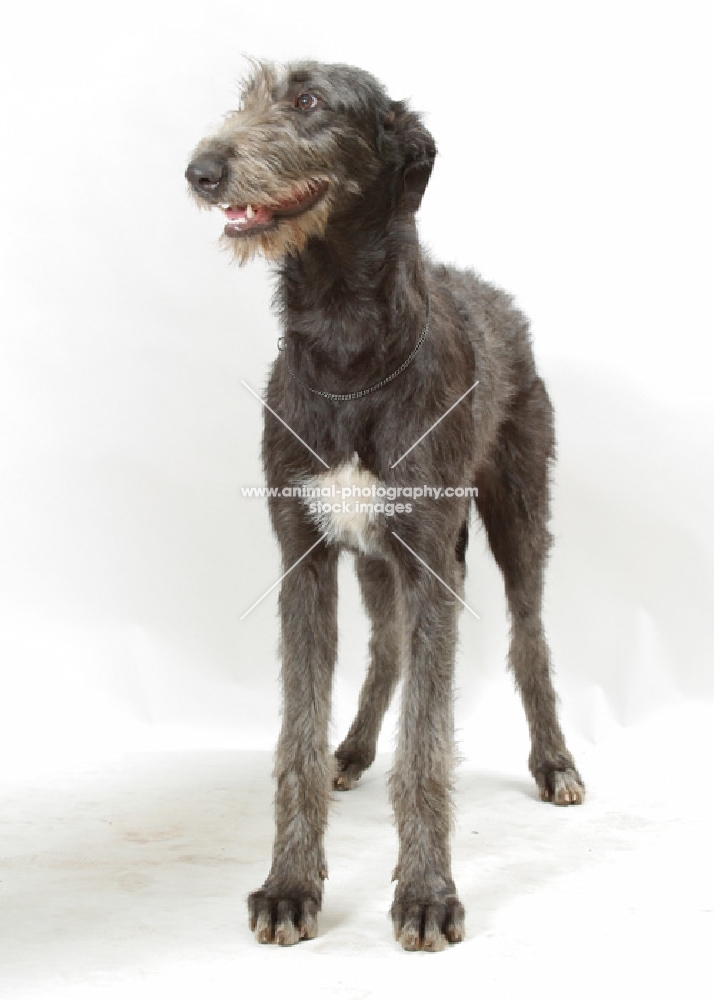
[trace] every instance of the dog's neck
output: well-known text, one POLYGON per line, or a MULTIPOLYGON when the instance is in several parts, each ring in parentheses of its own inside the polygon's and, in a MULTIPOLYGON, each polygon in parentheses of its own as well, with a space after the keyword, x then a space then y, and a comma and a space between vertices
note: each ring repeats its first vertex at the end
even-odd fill
POLYGON ((282 266, 278 296, 290 355, 302 378, 320 388, 338 392, 359 390, 390 373, 410 354, 421 332, 426 316, 426 269, 412 215, 401 215, 385 221, 352 216, 331 223, 323 236, 311 239, 302 253, 288 258, 282 266))

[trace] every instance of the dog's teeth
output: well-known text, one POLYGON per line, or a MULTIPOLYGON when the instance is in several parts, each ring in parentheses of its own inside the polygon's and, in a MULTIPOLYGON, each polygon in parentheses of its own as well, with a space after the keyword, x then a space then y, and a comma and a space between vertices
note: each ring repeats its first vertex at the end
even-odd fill
POLYGON ((253 218, 254 214, 254 212, 253 208, 251 204, 247 204, 246 209, 246 216, 249 220, 253 218))

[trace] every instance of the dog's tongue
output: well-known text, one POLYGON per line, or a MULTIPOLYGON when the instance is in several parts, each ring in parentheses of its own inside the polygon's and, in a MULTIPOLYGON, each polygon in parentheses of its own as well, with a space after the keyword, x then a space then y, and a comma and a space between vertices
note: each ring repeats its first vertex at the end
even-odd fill
POLYGON ((273 216, 273 211, 263 206, 256 206, 246 205, 244 206, 232 206, 225 209, 225 214, 232 225, 242 228, 247 228, 264 225, 270 222, 273 216))

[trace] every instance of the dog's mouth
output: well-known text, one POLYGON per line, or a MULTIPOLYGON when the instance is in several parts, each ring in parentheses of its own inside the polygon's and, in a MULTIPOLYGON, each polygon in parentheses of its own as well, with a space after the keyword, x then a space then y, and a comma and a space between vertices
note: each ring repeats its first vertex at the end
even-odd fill
POLYGON ((328 182, 324 180, 312 179, 296 188, 280 201, 262 205, 257 203, 220 205, 228 220, 224 228, 224 234, 230 238, 243 237, 276 229, 281 219, 290 219, 300 215, 312 208, 326 193, 328 182))

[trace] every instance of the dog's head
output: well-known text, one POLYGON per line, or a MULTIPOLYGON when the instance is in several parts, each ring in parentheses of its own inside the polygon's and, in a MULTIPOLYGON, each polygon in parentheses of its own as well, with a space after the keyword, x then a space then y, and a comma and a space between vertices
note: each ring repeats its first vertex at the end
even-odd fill
POLYGON ((239 109, 229 114, 219 131, 199 142, 185 174, 199 206, 221 208, 226 215, 223 238, 241 264, 257 252, 272 260, 281 260, 288 254, 300 252, 311 237, 323 235, 330 224, 361 225, 364 220, 376 225, 394 215, 417 211, 437 153, 434 141, 418 117, 402 102, 391 101, 378 81, 367 72, 347 66, 309 62, 281 68, 265 63, 255 63, 250 78, 245 82, 239 109))

